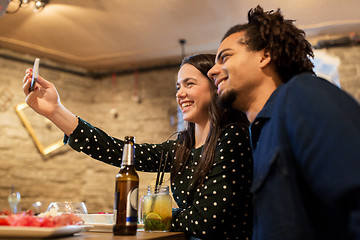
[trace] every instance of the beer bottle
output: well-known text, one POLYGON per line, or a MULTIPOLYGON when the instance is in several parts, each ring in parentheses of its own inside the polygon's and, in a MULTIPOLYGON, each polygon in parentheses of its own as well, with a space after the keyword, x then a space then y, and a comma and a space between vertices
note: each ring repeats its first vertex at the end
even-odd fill
POLYGON ((114 218, 113 235, 136 235, 137 227, 137 220, 138 198, 138 194, 139 178, 134 166, 134 136, 126 136, 125 138, 122 158, 122 162, 121 167, 119 172, 116 176, 115 196, 114 207, 114 218))

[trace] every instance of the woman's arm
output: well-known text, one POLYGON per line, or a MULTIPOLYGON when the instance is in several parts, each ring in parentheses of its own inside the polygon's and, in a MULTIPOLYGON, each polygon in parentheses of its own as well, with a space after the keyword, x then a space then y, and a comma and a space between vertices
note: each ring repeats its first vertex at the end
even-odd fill
MULTIPOLYGON (((77 151, 85 153, 93 158, 108 164, 120 167, 122 159, 122 156, 124 141, 110 136, 102 130, 79 118, 79 124, 71 135, 65 137, 64 141, 77 151)), ((167 141, 160 144, 135 144, 135 165, 137 170, 149 172, 157 172, 162 151, 165 158, 165 153, 170 152, 174 145, 174 141, 167 141)), ((169 171, 171 162, 170 153, 166 171, 169 171)))
MULTIPOLYGON (((74 149, 85 153, 96 159, 112 165, 119 166, 121 165, 122 150, 123 146, 123 141, 110 136, 101 130, 82 120, 77 118, 74 114, 64 107, 61 102, 57 91, 55 85, 39 76, 33 92, 29 91, 32 75, 32 69, 27 69, 24 81, 23 90, 26 96, 26 102, 31 108, 51 121, 60 129, 64 132, 66 136, 65 142, 69 144, 74 149)), ((157 167, 159 163, 161 152, 167 152, 172 146, 172 142, 168 141, 162 144, 136 144, 135 157, 136 165, 139 170, 148 171, 157 171, 157 167)), ((170 160, 169 162, 167 172, 170 168, 170 160)))

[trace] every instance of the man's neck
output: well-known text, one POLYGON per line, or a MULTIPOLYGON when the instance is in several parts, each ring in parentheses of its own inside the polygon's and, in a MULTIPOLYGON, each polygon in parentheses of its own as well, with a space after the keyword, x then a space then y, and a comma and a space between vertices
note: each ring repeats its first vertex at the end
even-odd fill
POLYGON ((276 89, 282 82, 278 81, 270 81, 266 84, 265 84, 260 88, 253 95, 253 101, 251 101, 246 111, 245 112, 250 123, 254 122, 256 117, 260 111, 261 111, 272 94, 276 89))

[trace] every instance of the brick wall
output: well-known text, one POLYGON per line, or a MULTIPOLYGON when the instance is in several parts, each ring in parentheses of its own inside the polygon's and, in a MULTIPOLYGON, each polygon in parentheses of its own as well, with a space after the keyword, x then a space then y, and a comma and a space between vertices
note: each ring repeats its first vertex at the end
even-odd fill
POLYGON ((340 60, 340 64, 338 69, 339 73, 341 88, 347 92, 355 98, 360 104, 360 46, 343 47, 339 47, 331 48, 326 50, 329 55, 338 57, 340 60))
MULTIPOLYGON (((7 198, 12 184, 22 194, 22 209, 29 209, 34 201, 42 201, 46 206, 52 201, 86 201, 89 212, 106 211, 112 211, 113 203, 114 178, 118 169, 92 159, 65 146, 57 150, 45 158, 40 155, 14 110, 14 106, 25 101, 21 88, 24 72, 31 64, 0 58, 0 209, 8 208, 7 198)), ((110 76, 97 79, 80 76, 64 72, 42 68, 40 74, 50 80, 57 86, 62 102, 73 112, 94 125, 99 127, 111 135, 122 139, 126 135, 134 135, 137 142, 160 142, 167 139, 176 129, 176 123, 170 125, 170 118, 176 116, 175 83, 177 68, 138 72, 140 103, 135 102, 132 98, 134 86, 134 74, 128 74, 117 76, 115 89, 110 76), (115 107, 120 115, 114 119, 110 113, 110 109, 115 107)), ((339 75, 342 88, 353 96, 360 102, 360 46, 333 48, 326 50, 327 54, 340 58, 339 75)), ((42 141, 47 144, 62 139, 62 133, 44 119, 33 113, 30 109, 25 109, 26 113, 42 141)), ((34 56, 22 55, 0 48, 0 53, 11 54, 33 62, 34 56)), ((142 192, 154 176, 141 174, 142 192)), ((63 66, 42 58, 42 60, 53 65, 63 66)))
MULTIPOLYGON (((42 201, 46 207, 52 201, 85 201, 89 212, 112 211, 114 190, 114 181, 118 168, 105 164, 73 150, 68 146, 64 146, 45 157, 41 156, 32 140, 14 110, 15 105, 24 102, 25 98, 21 88, 25 69, 32 66, 31 64, 0 58, 0 131, 0 209, 9 208, 7 199, 12 185, 21 193, 21 205, 23 210, 30 209, 34 201, 42 201)), ((94 79, 45 68, 40 68, 40 74, 55 84, 61 97, 63 104, 75 114, 107 132, 109 135, 122 139, 127 135, 134 135, 137 143, 144 142, 158 143, 165 140, 176 131, 176 122, 170 125, 170 118, 176 116, 175 85, 177 68, 173 68, 143 72, 138 72, 138 92, 141 100, 140 104, 132 99, 134 91, 134 74, 117 75, 115 85, 110 75, 99 79, 94 79), (114 118, 110 111, 114 107, 118 112, 118 117, 114 118)), ((34 129, 38 137, 45 146, 62 139, 63 135, 54 125, 38 115, 28 108, 24 112, 34 129)), ((151 174, 141 174, 141 194, 145 192, 145 187, 155 176, 151 174)), ((13 54, 26 60, 33 61, 34 57, 25 55, 21 57, 16 53, 1 49, 0 53, 13 54)), ((40 62, 52 65, 57 64, 42 58, 40 62)), ((81 72, 83 69, 74 69, 70 66, 64 66, 81 72)))

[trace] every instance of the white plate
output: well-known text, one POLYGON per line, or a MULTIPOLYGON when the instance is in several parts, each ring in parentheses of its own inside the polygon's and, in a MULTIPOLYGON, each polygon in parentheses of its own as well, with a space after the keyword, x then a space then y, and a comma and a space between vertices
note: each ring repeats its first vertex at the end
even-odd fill
POLYGON ((113 230, 113 224, 103 224, 93 223, 89 223, 89 225, 94 226, 87 231, 96 232, 112 232, 113 230))
POLYGON ((87 225, 83 225, 83 231, 89 231, 94 227, 91 225, 86 224, 87 225))
POLYGON ((56 237, 74 235, 72 234, 80 232, 83 230, 83 226, 73 225, 68 225, 70 226, 57 227, 51 228, 53 227, 30 227, 4 226, 0 226, 0 238, 7 237, 16 237, 37 238, 56 237))
POLYGON ((89 224, 92 225, 93 223, 102 224, 113 224, 113 214, 75 214, 80 217, 84 220, 85 224, 89 224))

